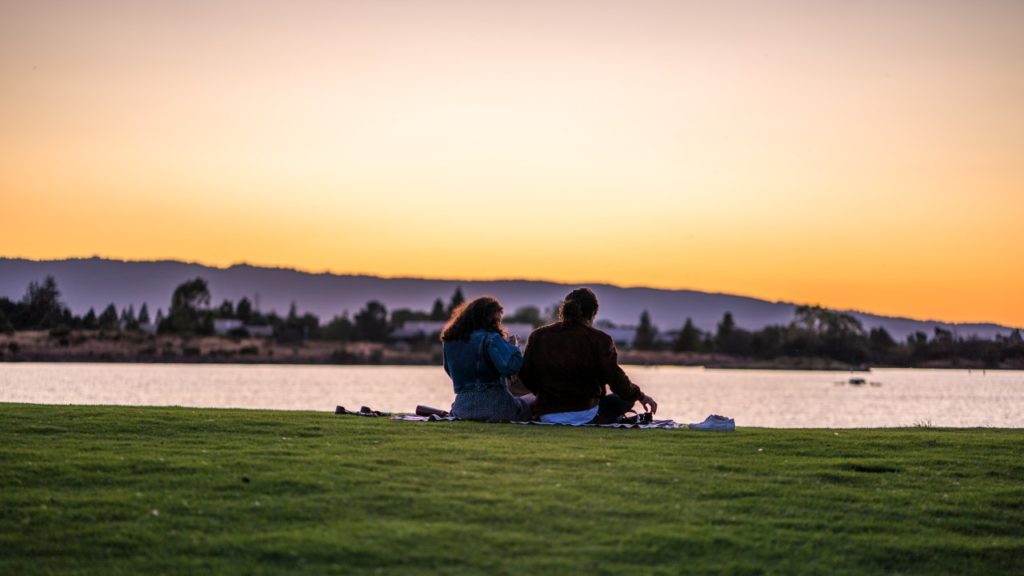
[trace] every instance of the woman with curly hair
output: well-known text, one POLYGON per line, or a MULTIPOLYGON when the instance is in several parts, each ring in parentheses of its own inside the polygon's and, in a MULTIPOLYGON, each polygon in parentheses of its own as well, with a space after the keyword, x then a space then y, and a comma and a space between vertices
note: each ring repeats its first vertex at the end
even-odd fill
POLYGON ((452 380, 456 397, 450 413, 457 418, 493 422, 530 420, 532 416, 532 395, 517 398, 509 390, 507 379, 518 372, 523 362, 523 356, 518 347, 510 341, 502 325, 503 308, 495 298, 485 296, 468 301, 455 309, 441 334, 443 346, 443 367, 452 380))

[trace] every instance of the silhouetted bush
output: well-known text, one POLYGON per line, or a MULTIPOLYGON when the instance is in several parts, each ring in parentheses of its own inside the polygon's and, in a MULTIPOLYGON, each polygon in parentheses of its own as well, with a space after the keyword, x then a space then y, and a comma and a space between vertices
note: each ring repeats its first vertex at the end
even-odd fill
POLYGON ((14 326, 7 317, 4 311, 0 308, 0 333, 5 334, 13 334, 15 330, 14 326))
POLYGON ((301 329, 291 326, 281 326, 275 333, 275 339, 280 344, 301 344, 304 340, 304 335, 301 329))
POLYGON ((330 359, 331 362, 337 364, 351 364, 359 362, 359 356, 351 352, 344 348, 339 348, 331 352, 330 359))

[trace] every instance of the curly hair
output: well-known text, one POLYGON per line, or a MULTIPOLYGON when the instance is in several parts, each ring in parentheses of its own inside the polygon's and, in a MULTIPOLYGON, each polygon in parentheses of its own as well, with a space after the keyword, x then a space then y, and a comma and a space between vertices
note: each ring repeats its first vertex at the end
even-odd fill
POLYGON ((501 322, 503 307, 497 299, 489 296, 482 296, 462 304, 453 310, 450 318, 441 333, 441 341, 469 340, 470 334, 474 331, 480 329, 497 331, 503 337, 508 337, 501 322))
POLYGON ((570 325, 576 325, 588 323, 593 320, 597 313, 599 305, 598 300, 593 291, 587 288, 577 288, 569 293, 565 298, 559 308, 559 319, 564 323, 570 325))

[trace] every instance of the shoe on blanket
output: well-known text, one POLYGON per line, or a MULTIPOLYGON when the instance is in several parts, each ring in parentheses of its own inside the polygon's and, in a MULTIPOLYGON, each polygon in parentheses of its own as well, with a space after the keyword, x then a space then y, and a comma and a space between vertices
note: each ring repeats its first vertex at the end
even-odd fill
POLYGON ((735 423, 734 419, 725 417, 720 415, 712 414, 707 417, 703 422, 689 424, 687 429, 702 431, 735 431, 735 423))

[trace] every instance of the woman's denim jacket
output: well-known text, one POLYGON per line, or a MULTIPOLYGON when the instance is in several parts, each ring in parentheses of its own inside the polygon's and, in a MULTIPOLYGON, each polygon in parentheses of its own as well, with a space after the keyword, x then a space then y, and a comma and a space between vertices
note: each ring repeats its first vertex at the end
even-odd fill
POLYGON ((452 379, 455 394, 506 385, 503 378, 519 372, 523 362, 523 356, 518 348, 503 338, 495 331, 477 330, 472 332, 468 341, 446 341, 443 345, 443 357, 444 369, 452 379))

